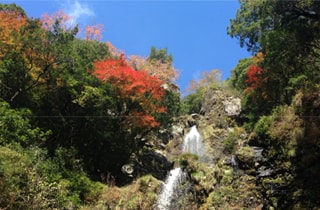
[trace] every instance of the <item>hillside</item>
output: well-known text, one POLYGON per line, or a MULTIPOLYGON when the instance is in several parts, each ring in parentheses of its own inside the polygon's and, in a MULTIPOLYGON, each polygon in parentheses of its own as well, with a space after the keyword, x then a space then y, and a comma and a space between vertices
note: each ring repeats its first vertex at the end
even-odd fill
POLYGON ((14 4, 0 4, 0 149, 0 209, 194 209, 320 209, 320 166, 318 162, 320 155, 320 81, 319 66, 320 60, 319 1, 252 1, 242 0, 235 18, 231 20, 227 33, 240 41, 240 45, 252 52, 252 57, 242 59, 231 72, 231 78, 221 82, 220 70, 203 71, 199 80, 190 81, 189 94, 182 98, 176 82, 178 72, 173 66, 173 56, 167 53, 167 49, 151 47, 149 56, 145 58, 135 55, 127 56, 108 42, 104 43, 99 40, 101 32, 96 26, 88 26, 84 29, 78 26, 68 27, 68 16, 61 11, 56 14, 39 19, 28 17, 21 7, 14 4), (86 31, 84 37, 78 31, 86 31))

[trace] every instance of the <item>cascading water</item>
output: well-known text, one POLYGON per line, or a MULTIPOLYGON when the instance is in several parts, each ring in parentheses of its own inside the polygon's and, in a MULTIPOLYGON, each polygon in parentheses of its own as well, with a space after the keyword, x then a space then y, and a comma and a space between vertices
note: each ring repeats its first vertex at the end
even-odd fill
POLYGON ((186 136, 183 143, 182 152, 184 153, 188 153, 193 154, 198 156, 200 161, 206 163, 212 163, 212 160, 209 154, 207 153, 206 148, 202 140, 202 138, 195 125, 194 125, 186 136))
POLYGON ((201 136, 200 135, 195 125, 194 125, 186 136, 183 143, 183 147, 182 152, 185 153, 190 153, 199 156, 199 158, 203 157, 205 153, 204 153, 205 151, 201 136))
MULTIPOLYGON (((184 192, 182 186, 187 180, 187 174, 180 168, 175 168, 170 171, 168 176, 163 187, 157 203, 157 210, 168 210, 175 209, 174 203, 182 196, 184 192)), ((206 159, 205 148, 201 136, 197 130, 196 126, 193 126, 188 133, 185 138, 183 142, 183 146, 182 151, 184 153, 190 153, 198 156, 200 160, 206 159)))
POLYGON ((182 188, 181 190, 181 186, 186 180, 186 173, 181 170, 183 169, 179 168, 174 168, 176 169, 171 170, 166 180, 161 193, 158 200, 157 207, 158 210, 165 210, 174 209, 173 203, 179 199, 179 198, 183 192, 182 188))

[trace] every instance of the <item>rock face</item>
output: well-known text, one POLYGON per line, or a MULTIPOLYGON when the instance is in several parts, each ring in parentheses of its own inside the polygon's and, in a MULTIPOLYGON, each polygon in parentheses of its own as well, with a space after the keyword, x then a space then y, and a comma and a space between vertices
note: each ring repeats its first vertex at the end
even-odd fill
MULTIPOLYGON (((318 209, 310 207, 320 206, 318 197, 319 193, 314 193, 316 186, 320 186, 318 179, 313 179, 319 175, 319 164, 316 164, 319 159, 319 147, 310 148, 306 143, 311 141, 307 139, 315 139, 311 143, 315 143, 318 136, 319 120, 313 120, 307 128, 308 138, 296 142, 285 139, 276 139, 281 135, 279 128, 291 135, 290 130, 299 127, 301 119, 295 116, 295 110, 285 109, 286 113, 282 118, 277 118, 278 122, 274 124, 273 139, 267 136, 259 138, 255 133, 246 133, 245 129, 239 125, 241 112, 241 99, 228 95, 218 90, 208 90, 203 99, 201 113, 177 117, 171 126, 159 132, 158 137, 147 146, 155 151, 140 157, 135 164, 133 174, 140 172, 151 174, 158 179, 164 180, 169 170, 176 167, 182 167, 188 174, 191 187, 183 201, 176 201, 184 204, 184 209, 318 209), (196 125, 206 147, 210 161, 206 162, 199 161, 199 158, 189 154, 181 154, 183 141, 190 128, 196 125), (305 162, 310 163, 310 158, 314 164, 306 166, 305 162), (300 150, 294 150, 299 142, 300 150), (285 124, 285 115, 290 123, 285 124), (314 150, 312 156, 306 153, 314 150), (294 161, 298 162, 297 166, 293 166, 294 161), (295 201, 301 202, 296 205, 295 201)), ((309 106, 319 108, 317 101, 309 106)), ((317 114, 319 109, 308 109, 317 114)), ((299 134, 299 129, 295 129, 295 134, 299 134)), ((131 173, 126 172, 129 177, 131 173)))
POLYGON ((238 116, 241 112, 241 100, 242 99, 233 97, 229 97, 225 99, 222 102, 224 106, 224 110, 225 110, 227 116, 238 116))
MULTIPOLYGON (((245 131, 238 128, 233 121, 241 113, 241 100, 236 97, 224 94, 221 90, 208 90, 203 99, 201 113, 183 116, 176 119, 172 126, 172 137, 166 145, 165 156, 178 167, 184 168, 188 173, 192 187, 190 191, 191 196, 184 200, 184 208, 189 209, 262 209, 263 203, 263 197, 255 183, 258 175, 255 170, 265 161, 262 148, 256 147, 251 147, 246 143, 248 135, 245 131), (206 147, 208 156, 213 161, 203 162, 191 155, 185 154, 181 154, 183 139, 193 125, 196 125, 206 147), (233 153, 227 152, 225 148, 230 144, 234 149, 233 153)), ((268 173, 261 169, 260 176, 268 173)))
MULTIPOLYGON (((293 172, 290 158, 284 162, 275 162, 279 157, 279 152, 284 146, 271 149, 270 144, 278 144, 282 141, 270 142, 270 139, 257 139, 256 135, 246 133, 245 129, 239 126, 237 122, 241 121, 241 99, 218 90, 208 90, 203 99, 201 113, 195 113, 190 115, 180 116, 175 119, 171 126, 161 130, 155 135, 147 137, 144 152, 136 157, 122 168, 122 172, 131 180, 145 174, 150 174, 159 180, 164 181, 169 171, 174 168, 180 167, 188 173, 188 178, 191 184, 186 196, 183 201, 176 201, 183 204, 185 209, 281 209, 286 205, 290 191, 296 194, 291 193, 292 200, 304 199, 310 194, 300 195, 298 190, 289 190, 288 186, 295 181, 296 177, 292 176, 293 172), (193 125, 196 125, 206 147, 209 161, 205 162, 199 160, 199 158, 189 154, 182 154, 182 142, 193 125)), ((295 159, 295 151, 288 150, 288 157, 295 159)), ((310 167, 310 173, 315 175, 317 172, 310 167)), ((302 171, 300 176, 307 177, 302 171)), ((319 182, 315 179, 314 183, 319 182)))
POLYGON ((222 91, 218 90, 208 90, 205 95, 202 104, 201 112, 202 114, 206 114, 213 111, 216 111, 224 115, 229 116, 236 117, 234 116, 239 116, 242 110, 241 105, 241 99, 237 97, 233 96, 229 96, 223 93, 222 91))

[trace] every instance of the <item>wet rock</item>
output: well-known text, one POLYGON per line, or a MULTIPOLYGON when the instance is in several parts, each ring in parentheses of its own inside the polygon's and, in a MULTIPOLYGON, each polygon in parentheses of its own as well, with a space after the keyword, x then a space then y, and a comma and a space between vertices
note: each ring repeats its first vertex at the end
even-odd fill
POLYGON ((188 115, 187 122, 188 127, 191 127, 198 124, 199 115, 195 114, 191 114, 189 117, 188 115))
POLYGON ((149 152, 142 155, 137 158, 134 163, 134 166, 137 172, 135 173, 140 176, 146 174, 150 174, 154 176, 155 178, 163 180, 166 176, 168 171, 172 169, 173 164, 167 160, 167 159, 164 155, 159 152, 153 151, 149 151, 149 152))
POLYGON ((199 120, 201 116, 198 114, 194 113, 190 115, 192 116, 191 117, 195 120, 199 120))

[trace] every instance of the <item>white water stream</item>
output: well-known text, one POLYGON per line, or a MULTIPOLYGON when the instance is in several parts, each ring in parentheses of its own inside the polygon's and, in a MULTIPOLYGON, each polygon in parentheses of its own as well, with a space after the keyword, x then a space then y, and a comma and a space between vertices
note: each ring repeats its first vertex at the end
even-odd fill
POLYGON ((201 159, 205 154, 205 149, 204 145, 202 141, 202 138, 195 125, 190 130, 188 134, 186 136, 183 142, 183 146, 182 151, 184 153, 190 153, 196 155, 201 159))
POLYGON ((165 210, 172 209, 172 203, 180 197, 182 192, 181 193, 180 185, 184 183, 186 180, 186 176, 185 172, 183 172, 181 168, 176 168, 172 170, 171 170, 166 180, 161 193, 159 197, 157 205, 157 209, 161 210, 165 210))
MULTIPOLYGON (((185 183, 187 179, 187 174, 180 168, 175 168, 170 171, 164 184, 161 193, 158 198, 157 207, 158 210, 169 210, 174 209, 174 202, 176 202, 183 193, 182 188, 181 190, 181 185, 185 183)), ((200 159, 205 157, 205 148, 201 136, 197 130, 196 126, 193 126, 185 137, 182 147, 182 153, 189 153, 197 155, 200 159)))

